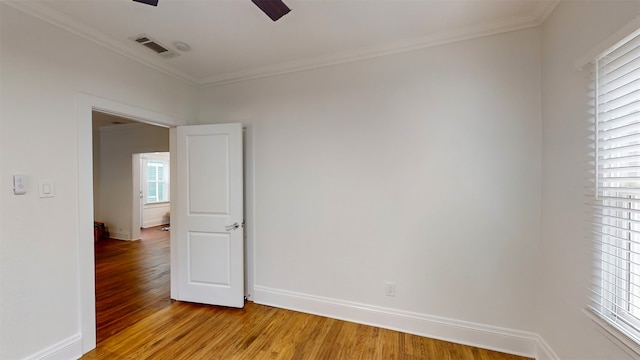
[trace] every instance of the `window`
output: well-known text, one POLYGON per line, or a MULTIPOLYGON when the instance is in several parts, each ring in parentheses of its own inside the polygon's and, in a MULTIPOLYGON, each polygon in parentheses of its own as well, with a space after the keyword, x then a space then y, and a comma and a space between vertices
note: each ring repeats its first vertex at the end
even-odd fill
POLYGON ((142 161, 142 168, 144 176, 143 180, 144 190, 144 203, 169 202, 169 163, 168 154, 156 153, 152 154, 144 154, 141 159, 142 161))
POLYGON ((640 34, 636 33, 601 55, 595 60, 595 159, 595 199, 592 218, 595 243, 595 277, 592 310, 619 334, 624 334, 626 338, 640 345, 640 34))

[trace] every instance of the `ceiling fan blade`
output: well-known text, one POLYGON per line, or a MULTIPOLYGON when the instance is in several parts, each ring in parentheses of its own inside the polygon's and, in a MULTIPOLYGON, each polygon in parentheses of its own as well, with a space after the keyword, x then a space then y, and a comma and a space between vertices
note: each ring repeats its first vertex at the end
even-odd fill
POLYGON ((133 0, 133 1, 149 5, 153 6, 157 6, 158 2, 158 0, 133 0))
POLYGON ((278 20, 283 16, 292 10, 285 4, 280 0, 250 0, 257 6, 274 21, 278 20))
MULTIPOLYGON (((274 21, 278 20, 283 16, 291 11, 289 7, 280 0, 250 0, 274 21)), ((133 1, 153 6, 157 6, 159 0, 133 0, 133 1)))

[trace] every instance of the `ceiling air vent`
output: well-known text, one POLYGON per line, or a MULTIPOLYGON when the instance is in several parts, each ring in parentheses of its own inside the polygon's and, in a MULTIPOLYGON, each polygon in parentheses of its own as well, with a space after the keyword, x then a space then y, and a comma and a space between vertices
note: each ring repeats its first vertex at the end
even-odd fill
POLYGON ((161 56, 168 59, 178 56, 180 54, 159 43, 150 37, 145 34, 142 34, 137 36, 132 37, 128 38, 161 56))

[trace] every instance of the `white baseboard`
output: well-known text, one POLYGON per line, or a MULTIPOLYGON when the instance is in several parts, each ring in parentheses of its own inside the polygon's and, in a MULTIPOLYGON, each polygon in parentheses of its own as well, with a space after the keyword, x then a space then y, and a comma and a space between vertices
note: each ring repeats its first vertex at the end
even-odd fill
POLYGON ((74 360, 79 359, 82 355, 82 338, 80 334, 77 334, 73 336, 49 347, 22 360, 74 360))
MULTIPOLYGON (((399 331, 441 340, 543 360, 561 360, 539 334, 422 314, 311 295, 257 286, 254 289, 253 301, 260 304, 282 308, 399 331)), ((77 334, 22 360, 74 360, 82 357, 82 334, 77 334)))
POLYGON ((130 233, 120 232, 110 232, 109 234, 109 238, 119 240, 124 240, 129 241, 134 239, 131 239, 131 235, 130 233))
POLYGON ((154 227, 162 225, 169 225, 169 223, 166 218, 156 218, 158 219, 154 219, 147 221, 145 220, 144 225, 143 223, 142 228, 147 228, 154 227))
POLYGON ((536 356, 536 360, 561 360, 558 356, 552 349, 549 345, 542 337, 538 335, 537 338, 538 346, 536 356))
MULTIPOLYGON (((281 290, 255 285, 253 298, 256 303, 294 310, 352 322, 384 328, 466 345, 522 356, 535 358, 541 345, 543 350, 553 354, 547 344, 535 333, 516 330, 405 311, 317 296, 281 290)), ((548 360, 558 360, 550 356, 548 360)))

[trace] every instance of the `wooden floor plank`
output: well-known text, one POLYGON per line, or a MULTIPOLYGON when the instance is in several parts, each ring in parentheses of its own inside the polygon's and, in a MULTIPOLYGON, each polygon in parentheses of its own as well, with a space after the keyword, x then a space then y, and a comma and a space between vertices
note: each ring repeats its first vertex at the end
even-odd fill
POLYGON ((83 360, 144 359, 169 359, 173 360, 210 359, 253 360, 281 359, 416 360, 421 359, 444 360, 525 360, 526 358, 422 337, 394 331, 322 317, 248 302, 243 310, 171 301, 169 297, 169 233, 153 228, 143 230, 142 241, 128 242, 113 240, 101 240, 96 245, 96 299, 98 348, 82 356, 83 360))

